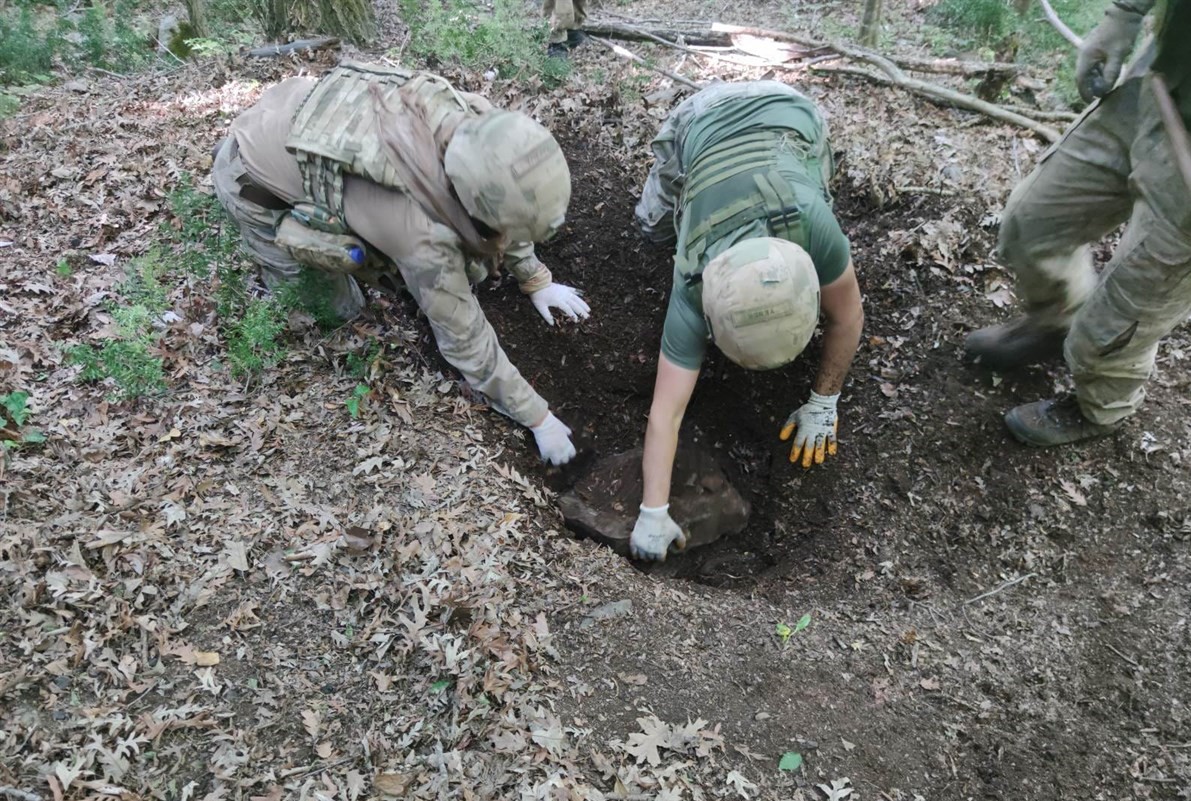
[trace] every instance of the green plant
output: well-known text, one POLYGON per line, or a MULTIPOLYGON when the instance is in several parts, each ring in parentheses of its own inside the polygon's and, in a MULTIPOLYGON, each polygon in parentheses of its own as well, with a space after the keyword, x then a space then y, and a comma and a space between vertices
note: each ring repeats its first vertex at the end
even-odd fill
POLYGON ((349 374, 358 380, 363 380, 367 378, 374 364, 380 358, 381 349, 375 341, 370 341, 363 353, 349 352, 346 358, 346 366, 349 374))
POLYGON ((60 258, 55 266, 55 273, 62 278, 68 278, 73 274, 73 270, 69 262, 66 258, 60 258))
POLYGON ((42 29, 33 3, 23 0, 0 12, 0 82, 7 83, 35 80, 45 77, 52 67, 55 54, 54 41, 42 29))
POLYGON ((411 30, 409 53, 433 65, 450 64, 474 70, 496 69, 504 78, 525 79, 536 76, 548 81, 558 81, 570 70, 563 60, 545 58, 547 26, 542 19, 529 17, 524 6, 512 0, 493 0, 490 10, 475 0, 401 0, 404 17, 411 30))
POLYGON ((1004 37, 1014 28, 1014 12, 1005 0, 942 0, 928 12, 928 20, 949 28, 970 38, 971 43, 988 45, 1004 37))
POLYGON ((361 403, 364 399, 371 391, 370 387, 366 384, 357 384, 349 398, 345 401, 345 405, 353 419, 357 419, 359 416, 361 403))
POLYGON ((190 175, 184 172, 180 177, 178 186, 169 192, 167 199, 174 218, 172 224, 164 233, 178 245, 174 257, 186 273, 202 278, 210 276, 212 262, 223 263, 231 260, 236 250, 237 236, 233 227, 224 225, 224 213, 216 198, 197 190, 190 175))
POLYGON ((801 754, 797 752, 790 751, 784 753, 780 759, 778 767, 780 771, 789 772, 794 772, 799 770, 803 763, 803 758, 801 754))
POLYGON ((5 450, 14 449, 23 445, 45 442, 45 436, 40 430, 33 428, 23 429, 30 416, 28 405, 28 392, 14 391, 0 396, 0 442, 5 450))
POLYGON ((162 360, 151 353, 152 339, 146 335, 132 338, 110 340, 100 345, 78 345, 67 350, 68 362, 82 367, 79 378, 86 382, 96 382, 111 379, 115 386, 115 397, 131 399, 161 391, 166 388, 162 360))
POLYGON ((284 347, 278 340, 278 336, 285 328, 285 311, 273 299, 258 299, 249 301, 238 319, 225 322, 225 334, 229 361, 233 375, 243 378, 259 374, 263 369, 275 365, 284 354, 284 347))
POLYGON ((787 624, 783 622, 776 623, 775 632, 784 644, 789 640, 791 636, 800 632, 808 627, 811 621, 811 615, 808 613, 802 616, 792 628, 787 624))
POLYGON ((309 268, 302 268, 299 272, 297 280, 283 286, 277 293, 277 301, 286 310, 302 310, 311 315, 320 329, 324 331, 330 331, 342 324, 342 320, 332 306, 333 285, 331 277, 325 273, 309 268))
POLYGON ((20 106, 20 99, 16 96, 0 92, 0 120, 4 119, 16 113, 20 106))

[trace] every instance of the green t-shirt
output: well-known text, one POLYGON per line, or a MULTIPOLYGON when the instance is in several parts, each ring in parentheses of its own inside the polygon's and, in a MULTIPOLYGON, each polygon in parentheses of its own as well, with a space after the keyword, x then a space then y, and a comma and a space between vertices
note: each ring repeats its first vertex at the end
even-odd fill
MULTIPOLYGON (((789 180, 788 184, 800 209, 807 250, 815 266, 822 287, 840 278, 850 262, 850 245, 831 209, 825 187, 829 166, 830 153, 814 108, 808 100, 779 95, 737 100, 714 107, 693 121, 682 142, 684 163, 693 164, 703 150, 718 144, 736 133, 764 128, 796 130, 817 140, 810 143, 810 150, 828 161, 820 180, 789 180)), ((668 360, 684 369, 698 370, 705 356, 710 332, 702 311, 701 283, 687 284, 676 267, 663 332, 661 350, 668 360)), ((718 239, 707 248, 700 259, 704 264, 744 239, 771 236, 764 220, 757 220, 718 239)))

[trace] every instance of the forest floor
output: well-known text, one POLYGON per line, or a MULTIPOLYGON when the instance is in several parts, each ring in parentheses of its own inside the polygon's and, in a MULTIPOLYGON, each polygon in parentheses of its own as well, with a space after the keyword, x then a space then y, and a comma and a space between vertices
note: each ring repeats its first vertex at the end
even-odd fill
MULTIPOLYGON (((165 247, 167 267, 188 256, 187 218, 169 199, 189 174, 207 192, 211 146, 272 81, 332 65, 330 54, 313 59, 215 62, 123 79, 100 75, 25 97, 21 113, 0 124, 0 393, 28 391, 31 421, 47 438, 12 450, 0 476, 0 797, 162 799, 745 799, 889 801, 1191 799, 1191 502, 1189 498, 1191 341, 1181 328, 1164 343, 1144 411, 1106 442, 1040 453, 1015 444, 1000 422, 1004 410, 1069 387, 1062 364, 998 376, 964 364, 958 354, 966 332, 1012 313, 1011 280, 990 259, 1003 199, 1045 149, 1030 133, 839 74, 790 74, 827 112, 839 165, 835 202, 864 290, 867 331, 842 400, 839 456, 807 472, 788 463, 776 429, 810 387, 816 352, 779 373, 751 374, 713 356, 700 380, 684 434, 709 446, 755 509, 746 532, 647 568, 567 533, 553 501, 569 476, 540 468, 530 437, 460 389, 412 302, 375 296, 365 316, 328 333, 299 311, 286 319, 286 356, 251 380, 232 377, 210 277, 167 268, 167 302, 153 347, 165 366, 166 392, 126 402, 81 381, 66 349, 111 338, 119 325, 113 310, 134 259, 165 247)), ((513 285, 485 283, 476 290, 511 359, 596 454, 618 453, 641 442, 672 261, 635 234, 631 213, 649 162, 648 139, 685 90, 590 45, 576 51, 574 73, 557 89, 492 84, 472 75, 453 76, 502 105, 530 111, 555 131, 570 161, 574 191, 566 228, 539 252, 559 280, 582 288, 594 311, 590 321, 547 328, 513 285)), ((695 80, 762 75, 661 49, 653 58, 695 80)), ((722 14, 724 22, 766 19, 760 2, 722 14)), ((636 2, 613 9, 640 18, 664 16, 636 2)))

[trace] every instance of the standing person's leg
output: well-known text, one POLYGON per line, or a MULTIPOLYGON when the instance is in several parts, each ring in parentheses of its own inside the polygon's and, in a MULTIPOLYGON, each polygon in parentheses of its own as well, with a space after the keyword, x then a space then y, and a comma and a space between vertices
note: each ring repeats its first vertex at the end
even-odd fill
POLYGON ((1089 246, 1127 220, 1132 204, 1128 181, 1130 170, 1130 148, 1137 131, 1137 109, 1140 80, 1123 85, 1101 101, 1071 127, 1024 181, 1014 189, 1003 213, 997 248, 997 260, 1015 273, 1017 291, 1026 315, 1009 323, 980 329, 970 335, 964 345, 968 355, 995 369, 1007 369, 1058 356, 1071 319, 1092 292, 1097 280, 1089 246))
POLYGON ((1078 407, 1064 428, 1039 424, 1039 410, 1051 402, 1044 401, 1012 411, 1011 431, 1018 423, 1019 437, 1040 445, 1060 444, 1112 431, 1125 418, 1136 412, 1145 398, 1145 384, 1153 369, 1159 341, 1191 314, 1191 189, 1179 171, 1170 137, 1162 123, 1147 86, 1143 89, 1139 106, 1137 134, 1130 153, 1134 166, 1130 181, 1137 198, 1129 227, 1095 292, 1075 316, 1066 344, 1066 357, 1076 383, 1078 407))
POLYGON ((566 44, 569 28, 573 26, 575 14, 572 0, 544 0, 543 7, 543 15, 549 20, 550 28, 548 40, 548 53, 552 55, 560 55, 565 57, 567 50, 566 44))

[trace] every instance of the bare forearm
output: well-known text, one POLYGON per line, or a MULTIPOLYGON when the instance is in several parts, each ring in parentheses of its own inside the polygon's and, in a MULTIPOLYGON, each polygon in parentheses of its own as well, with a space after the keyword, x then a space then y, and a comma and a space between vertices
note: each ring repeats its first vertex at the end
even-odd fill
POLYGON ((668 503, 673 467, 677 446, 679 429, 681 424, 681 415, 676 417, 655 410, 651 411, 646 433, 642 466, 644 491, 642 505, 648 507, 657 507, 668 503))
POLYGON ((836 322, 831 320, 825 327, 821 363, 814 385, 814 391, 821 395, 836 395, 841 391, 859 344, 864 320, 863 312, 848 320, 836 322))

